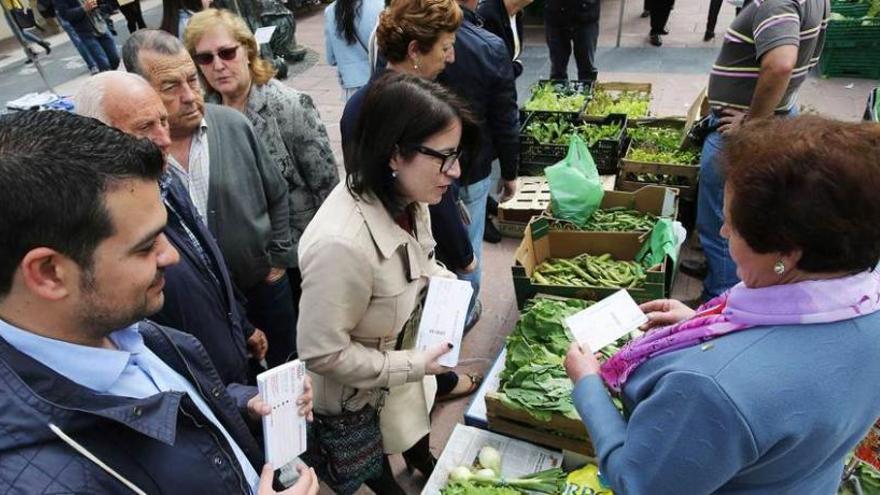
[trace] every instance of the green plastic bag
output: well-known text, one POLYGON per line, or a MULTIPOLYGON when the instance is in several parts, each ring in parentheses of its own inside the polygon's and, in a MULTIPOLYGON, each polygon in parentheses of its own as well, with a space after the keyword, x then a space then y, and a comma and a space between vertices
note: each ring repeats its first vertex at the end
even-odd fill
POLYGON ((656 223, 648 240, 642 247, 636 257, 636 261, 640 261, 644 267, 652 267, 663 262, 667 254, 675 264, 677 261, 677 239, 671 219, 666 218, 661 218, 656 223))
POLYGON ((568 153, 563 160, 545 169, 545 174, 548 180, 550 190, 552 211, 555 218, 570 221, 580 226, 584 225, 601 203, 604 195, 603 185, 594 162, 586 144, 579 135, 571 135, 568 153))

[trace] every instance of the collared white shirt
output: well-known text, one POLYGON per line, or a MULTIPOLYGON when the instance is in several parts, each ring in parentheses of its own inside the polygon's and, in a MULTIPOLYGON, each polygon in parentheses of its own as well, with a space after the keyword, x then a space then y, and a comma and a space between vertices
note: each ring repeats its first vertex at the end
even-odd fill
POLYGON ((189 193, 192 200, 203 220, 207 223, 207 211, 210 174, 210 160, 207 136, 207 123, 204 118, 199 127, 193 135, 190 147, 188 167, 186 169, 178 163, 174 157, 169 154, 168 161, 170 167, 179 177, 189 193))

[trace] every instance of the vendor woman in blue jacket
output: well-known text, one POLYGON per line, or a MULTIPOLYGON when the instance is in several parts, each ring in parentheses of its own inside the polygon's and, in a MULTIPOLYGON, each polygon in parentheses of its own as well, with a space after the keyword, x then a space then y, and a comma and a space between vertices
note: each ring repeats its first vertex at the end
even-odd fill
POLYGON ((807 115, 792 120, 768 119, 748 123, 728 138, 724 151, 727 186, 721 235, 728 239, 741 283, 694 311, 677 301, 663 300, 643 304, 651 330, 600 365, 590 349, 572 344, 564 364, 574 384, 574 401, 594 443, 601 469, 616 494, 836 494, 846 454, 854 448, 880 414, 880 279, 873 269, 880 258, 880 205, 875 198, 880 186, 880 129, 877 125, 838 122, 807 115), (609 395, 620 395, 624 404, 623 416, 612 405, 609 395))

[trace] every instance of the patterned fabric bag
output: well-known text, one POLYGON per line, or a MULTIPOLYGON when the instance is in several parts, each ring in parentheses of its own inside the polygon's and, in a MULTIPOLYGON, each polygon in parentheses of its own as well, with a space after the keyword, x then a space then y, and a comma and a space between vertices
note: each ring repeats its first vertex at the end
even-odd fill
POLYGON ((358 411, 347 411, 340 415, 330 416, 315 414, 307 451, 303 458, 307 464, 314 466, 320 479, 325 482, 339 495, 349 495, 355 493, 366 480, 380 477, 383 469, 383 450, 378 411, 373 407, 368 405, 358 411))

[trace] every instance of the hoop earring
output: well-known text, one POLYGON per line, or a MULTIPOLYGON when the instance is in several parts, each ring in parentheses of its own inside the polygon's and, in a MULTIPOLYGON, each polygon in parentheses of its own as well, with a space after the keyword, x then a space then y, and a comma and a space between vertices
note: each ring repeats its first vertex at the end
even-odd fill
POLYGON ((776 274, 779 275, 783 275, 786 269, 784 262, 782 260, 778 260, 775 264, 773 269, 776 274))

